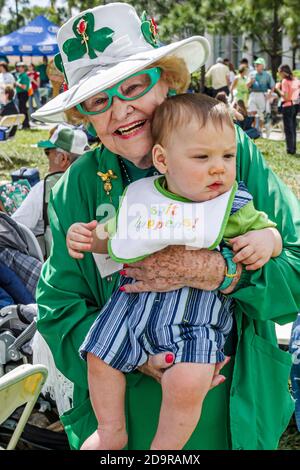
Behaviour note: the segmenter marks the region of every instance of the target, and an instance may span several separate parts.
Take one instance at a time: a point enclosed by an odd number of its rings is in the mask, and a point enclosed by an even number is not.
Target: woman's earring
[[[167,94],[167,98],[168,97],[176,96],[177,93],[175,89],[169,89]]]

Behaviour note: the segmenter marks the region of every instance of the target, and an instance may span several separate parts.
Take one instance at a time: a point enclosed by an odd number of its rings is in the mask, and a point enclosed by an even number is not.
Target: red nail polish
[[[123,267],[126,268],[130,266],[128,264],[124,264]]]
[[[125,288],[126,287],[123,286],[119,287],[119,290],[123,292],[124,290],[125,292]]]
[[[170,364],[173,363],[174,359],[174,358],[173,354],[167,354],[165,357],[165,359],[166,363]]]
[[[125,276],[126,276],[126,270],[121,270],[120,273],[120,275]]]

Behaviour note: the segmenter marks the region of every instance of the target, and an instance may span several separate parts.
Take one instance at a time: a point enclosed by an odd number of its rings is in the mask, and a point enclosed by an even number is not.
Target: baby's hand
[[[241,262],[246,265],[246,270],[255,270],[260,268],[268,262],[272,256],[277,256],[281,253],[282,245],[281,238],[279,233],[276,229],[270,228],[251,231],[243,235],[233,238],[229,240],[232,245],[233,252],[235,253],[233,260],[236,263]]]
[[[98,221],[94,220],[88,223],[76,223],[70,226],[68,230],[66,239],[67,247],[70,256],[76,259],[81,259],[85,256],[82,252],[86,251],[88,252],[92,251],[93,243],[93,230],[95,230],[97,226],[97,222]]]

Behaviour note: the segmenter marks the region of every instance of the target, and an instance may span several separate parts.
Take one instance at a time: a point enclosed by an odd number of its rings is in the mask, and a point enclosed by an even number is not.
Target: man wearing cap
[[[63,124],[61,124],[50,131],[50,136],[48,140],[38,142],[37,146],[43,148],[49,162],[48,174],[59,173],[63,174],[75,160],[89,148],[86,134],[82,130]],[[37,236],[43,234],[45,229],[43,214],[44,192],[44,180],[40,180],[31,190],[29,194],[18,209],[14,213],[12,217],[15,221],[26,225]]]
[[[230,81],[229,77],[230,75],[230,71],[227,65],[225,65],[223,59],[220,57],[216,60],[216,64],[212,66],[206,74],[206,79],[211,80],[212,92],[212,96],[214,97],[220,92],[225,92],[229,96],[229,91]]]
[[[28,91],[30,88],[30,79],[26,73],[26,66],[24,62],[17,62],[16,65],[16,94],[20,113],[25,115],[25,119],[23,125],[23,129],[30,129],[28,114],[27,106],[27,102],[29,97],[28,95]]]
[[[274,91],[275,83],[270,73],[265,70],[265,60],[260,57],[254,61],[255,71],[251,72],[248,80],[247,85],[250,91],[248,106],[248,111],[250,115],[259,115],[259,130],[261,130],[262,122],[263,122],[265,113],[266,113],[267,99],[268,94]]]

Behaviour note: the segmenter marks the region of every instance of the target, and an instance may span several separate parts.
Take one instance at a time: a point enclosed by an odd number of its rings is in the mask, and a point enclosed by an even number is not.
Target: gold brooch
[[[107,195],[109,195],[111,190],[112,190],[112,185],[111,180],[113,179],[117,179],[117,177],[113,172],[112,170],[108,170],[108,172],[107,173],[97,172],[97,174],[102,180],[104,184],[103,186],[105,191]]]

